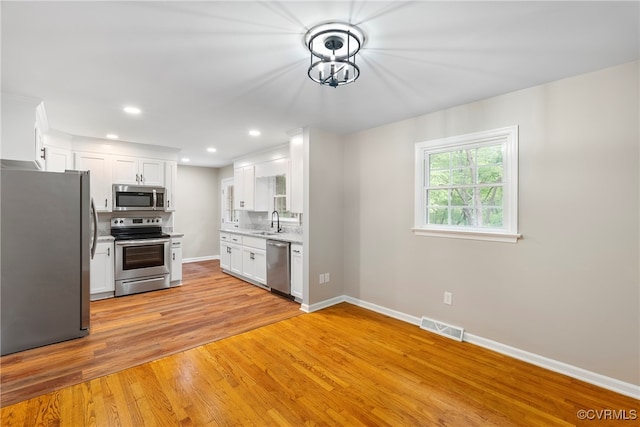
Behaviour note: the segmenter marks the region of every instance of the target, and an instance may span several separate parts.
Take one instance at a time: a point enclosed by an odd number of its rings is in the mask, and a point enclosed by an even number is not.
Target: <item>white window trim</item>
[[[415,195],[414,234],[420,236],[441,237],[515,243],[521,236],[518,232],[518,125],[468,134],[415,143]],[[462,148],[471,143],[476,144],[486,143],[494,140],[505,140],[504,165],[504,190],[505,194],[504,217],[504,227],[500,229],[494,229],[464,228],[448,226],[423,224],[426,192],[424,184],[425,174],[424,150],[440,149],[449,151],[458,147]]]

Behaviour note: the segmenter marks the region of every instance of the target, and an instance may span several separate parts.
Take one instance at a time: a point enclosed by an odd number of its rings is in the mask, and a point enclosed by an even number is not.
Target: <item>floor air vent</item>
[[[463,337],[464,332],[463,328],[446,324],[426,317],[422,317],[420,328],[461,342]]]

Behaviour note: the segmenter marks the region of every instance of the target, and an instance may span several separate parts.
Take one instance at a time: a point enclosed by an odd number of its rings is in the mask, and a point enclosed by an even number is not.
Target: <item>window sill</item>
[[[517,243],[518,239],[523,236],[520,234],[516,234],[500,232],[482,231],[458,230],[453,230],[449,229],[445,230],[416,228],[412,228],[413,233],[418,236],[422,236],[448,238],[461,239],[475,240],[490,241],[510,243]]]

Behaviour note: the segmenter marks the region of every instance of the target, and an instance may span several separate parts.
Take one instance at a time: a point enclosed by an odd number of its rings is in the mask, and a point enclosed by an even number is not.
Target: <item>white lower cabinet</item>
[[[220,268],[224,270],[229,270],[231,267],[231,254],[229,251],[229,235],[226,233],[220,233]]]
[[[233,272],[233,273],[241,275],[243,272],[243,250],[242,246],[234,244],[228,244],[230,264],[229,262],[229,271]]]
[[[91,300],[94,300],[112,297],[115,291],[114,272],[114,241],[106,241],[104,242],[97,242],[94,258],[90,262],[90,288]]]
[[[171,286],[176,286],[182,283],[182,238],[178,237],[171,239],[171,259],[170,278]]]
[[[266,285],[266,239],[257,237],[247,236],[241,236],[237,234],[220,232],[220,265],[222,269],[253,282],[259,284]]]
[[[261,284],[266,284],[266,241],[264,238],[248,237],[244,236],[243,239],[243,276]]]
[[[299,244],[291,244],[290,251],[291,249],[291,255],[290,259],[291,263],[291,295],[303,299],[303,246]]]

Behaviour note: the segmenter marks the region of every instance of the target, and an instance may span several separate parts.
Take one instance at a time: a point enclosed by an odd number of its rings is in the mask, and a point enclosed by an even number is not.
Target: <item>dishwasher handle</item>
[[[267,245],[271,246],[280,247],[285,247],[289,246],[289,243],[283,242],[281,242],[269,240],[267,241]]]

